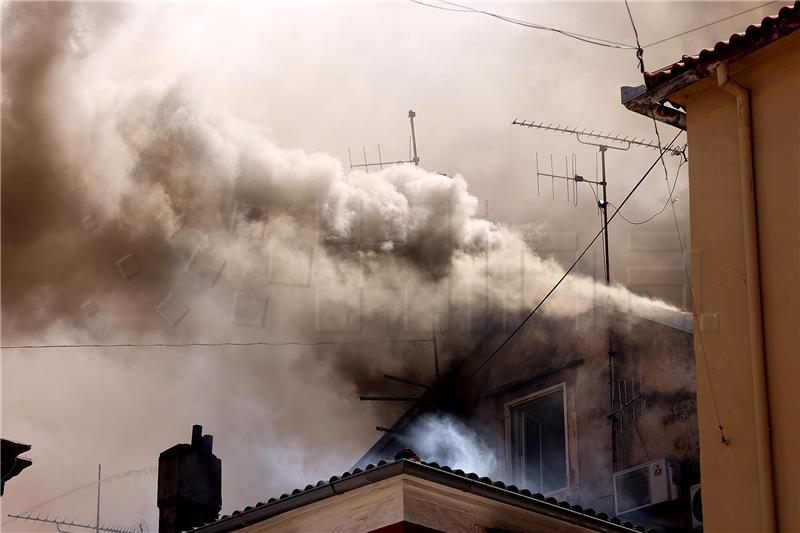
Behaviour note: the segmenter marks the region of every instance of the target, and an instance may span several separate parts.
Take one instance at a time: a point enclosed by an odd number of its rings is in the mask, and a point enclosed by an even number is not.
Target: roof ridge
[[[302,506],[401,474],[411,475],[434,482],[444,483],[450,481],[449,485],[463,485],[467,479],[469,491],[484,497],[512,505],[526,503],[530,505],[520,507],[572,523],[578,522],[587,527],[597,526],[599,531],[621,532],[653,532],[640,525],[612,516],[550,497],[491,478],[433,462],[428,462],[403,456],[390,461],[383,460],[331,477],[327,482],[320,480],[314,485],[309,484],[303,489],[296,488],[289,494],[285,493],[233,512],[218,519],[190,530],[197,533],[221,533],[234,531]],[[275,507],[273,514],[267,511],[269,507]],[[260,513],[262,517],[251,517]],[[350,486],[339,487],[342,483]]]

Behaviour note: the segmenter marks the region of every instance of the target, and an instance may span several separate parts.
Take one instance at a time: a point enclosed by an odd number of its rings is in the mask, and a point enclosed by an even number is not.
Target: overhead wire
[[[424,6],[432,8],[446,11],[467,13],[473,12],[469,9],[454,8],[448,7],[435,5],[418,0],[409,0],[412,2]]]
[[[408,0],[416,4],[440,10],[461,13],[478,13],[498,19],[505,22],[540,30],[556,32],[568,37],[592,44],[619,49],[638,49],[634,46],[620,42],[546,26],[507,16],[458,4],[447,0],[439,0],[439,2],[456,7],[449,7],[430,3],[419,0]],[[660,39],[640,46],[638,48],[645,49],[659,45],[720,23],[760,9],[769,5],[783,3],[779,0],[772,0],[762,4],[713,20],[703,24]]]
[[[537,30],[554,32],[567,37],[590,44],[609,48],[622,49],[633,49],[636,48],[628,44],[593,36],[570,31],[544,25],[475,8],[456,3],[448,0],[439,0],[440,3],[450,7],[441,6],[424,2],[420,0],[409,0],[412,2],[424,6],[453,12],[481,14],[487,16],[512,24]]]
[[[696,27],[684,31],[658,40],[644,45],[641,48],[647,48],[658,45],[663,43],[709,27],[716,24],[757,10],[772,4],[779,3],[783,3],[778,0],[773,0],[756,6],[712,21]]]
[[[726,435],[721,419],[707,352],[705,347],[702,329],[698,329],[697,333],[700,343],[700,347],[709,385],[713,407],[721,441],[724,445],[729,445],[731,441]],[[699,321],[697,313],[697,304],[694,294],[693,286],[685,255],[685,250],[672,197],[674,190],[669,191],[668,203],[671,207],[676,230],[676,234],[681,252],[681,257],[691,301],[693,319],[696,325]],[[654,115],[650,114],[660,152],[660,160],[666,177],[668,173],[663,157],[664,152],[661,148],[662,144],[657,122]],[[631,24],[638,43],[638,31],[627,1],[625,1]],[[640,68],[644,76],[645,70],[643,53],[639,56],[638,52],[642,50],[641,45],[637,51],[637,56],[640,60]],[[668,178],[666,183],[669,188]],[[684,154],[684,163],[686,159]]]
[[[608,219],[608,221],[600,230],[577,257],[560,278],[538,303],[503,341],[498,346],[490,355],[486,357],[468,377],[469,380],[488,365],[497,355],[516,335],[522,328],[535,314],[564,281],[595,243],[603,234],[606,227],[611,223],[618,213],[616,210]],[[679,132],[666,147],[666,149],[660,149],[659,158],[655,160],[645,173],[641,177],[620,203],[620,207],[624,206],[655,167],[663,156],[665,151],[669,150],[682,132]]]
[[[668,206],[673,202],[673,197],[681,169],[685,163],[685,160],[681,160],[675,175],[672,186],[670,186],[667,180],[668,197],[661,209],[646,219],[639,221],[634,221],[627,218],[623,213],[619,213],[621,218],[626,222],[632,225],[642,225],[651,221],[664,212]],[[620,210],[612,203],[608,201],[608,204],[618,211]]]
[[[174,343],[109,343],[49,344],[28,344],[0,346],[0,349],[61,349],[84,348],[171,348],[194,347],[233,347],[266,346],[278,347],[283,346],[313,346],[336,345],[355,345],[368,343],[371,341],[342,341],[323,340],[319,341],[263,341],[241,342],[196,342]],[[430,339],[394,339],[389,342],[431,342]],[[373,341],[377,343],[386,341]]]

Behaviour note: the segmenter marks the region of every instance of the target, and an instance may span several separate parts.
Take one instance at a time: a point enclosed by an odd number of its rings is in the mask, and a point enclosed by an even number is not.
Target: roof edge
[[[434,463],[427,463],[406,459],[400,459],[390,462],[381,461],[377,466],[371,465],[364,470],[333,477],[329,483],[284,495],[279,499],[234,513],[217,521],[194,529],[191,533],[229,533],[263,521],[286,512],[399,475],[407,475],[487,498],[492,500],[604,533],[630,533],[646,531],[643,527],[621,522],[618,518],[610,518],[602,513],[595,515],[593,511],[574,506],[535,494],[498,482],[493,483],[489,478],[480,478],[475,474],[467,474],[459,470],[452,470]]]
[[[731,35],[727,41],[717,42],[713,48],[701,50],[696,56],[684,56],[677,62],[655,71],[644,73],[645,85],[634,88],[628,87],[621,87],[621,103],[629,110],[682,129],[686,131],[686,115],[679,110],[665,105],[670,95],[712,75],[719,64],[731,64],[795,32],[800,29],[800,0],[781,8],[777,14],[766,17],[757,25],[750,25],[742,32]]]

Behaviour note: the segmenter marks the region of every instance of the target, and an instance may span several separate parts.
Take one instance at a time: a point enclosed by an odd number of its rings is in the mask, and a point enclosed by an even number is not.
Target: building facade
[[[689,143],[690,207],[695,314],[697,386],[705,524],[709,531],[800,531],[800,413],[800,357],[800,140],[800,2],[795,2],[778,13],[710,48],[645,76],[645,85],[638,89],[623,88],[623,104],[630,109],[687,130]]]
[[[481,442],[496,454],[498,467],[493,475],[510,484],[663,531],[684,531],[692,527],[689,500],[691,487],[699,482],[699,439],[697,431],[691,315],[675,311],[662,313],[658,321],[623,314],[601,317],[587,315],[568,320],[541,318],[519,333],[519,337],[484,365],[486,358],[508,334],[503,331],[487,336],[481,346],[455,369],[440,389],[429,390],[368,452],[357,466],[391,455],[404,446],[412,446],[419,437],[417,421],[430,414],[453,416],[478,436]],[[644,479],[645,488],[631,489],[631,484],[641,483],[641,473],[650,468],[668,470],[663,478]],[[655,494],[666,486],[657,484],[671,476],[674,482],[668,495]]]

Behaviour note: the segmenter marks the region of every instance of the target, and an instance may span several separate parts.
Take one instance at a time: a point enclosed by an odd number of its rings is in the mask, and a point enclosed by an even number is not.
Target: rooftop
[[[628,109],[657,119],[682,129],[686,129],[685,115],[679,105],[671,102],[672,106],[664,106],[665,99],[671,94],[709,76],[720,63],[732,63],[800,29],[800,0],[782,7],[777,14],[766,17],[758,24],[750,25],[742,31],[732,34],[727,40],[717,42],[713,47],[704,49],[693,55],[683,55],[678,61],[657,70],[644,73],[645,84],[638,87],[621,87],[622,102]]]
[[[732,34],[727,40],[718,42],[711,48],[706,48],[693,55],[683,55],[680,60],[672,64],[651,72],[646,72],[644,76],[646,87],[651,89],[685,72],[694,70],[702,77],[710,75],[710,68],[721,61],[728,62],[738,59],[782,37],[797,31],[800,27],[800,0],[781,8],[777,14],[763,18],[760,24],[750,25],[743,31]]]
[[[192,533],[226,533],[242,529],[250,525],[267,520],[286,512],[390,478],[403,475],[432,482],[508,505],[590,530],[602,532],[646,532],[646,528],[588,509],[523,489],[473,473],[469,473],[432,462],[421,461],[409,450],[404,450],[391,461],[382,460],[375,464],[369,464],[363,470],[359,468],[303,488],[294,489],[290,494],[285,493],[221,517],[218,520],[194,529]]]

